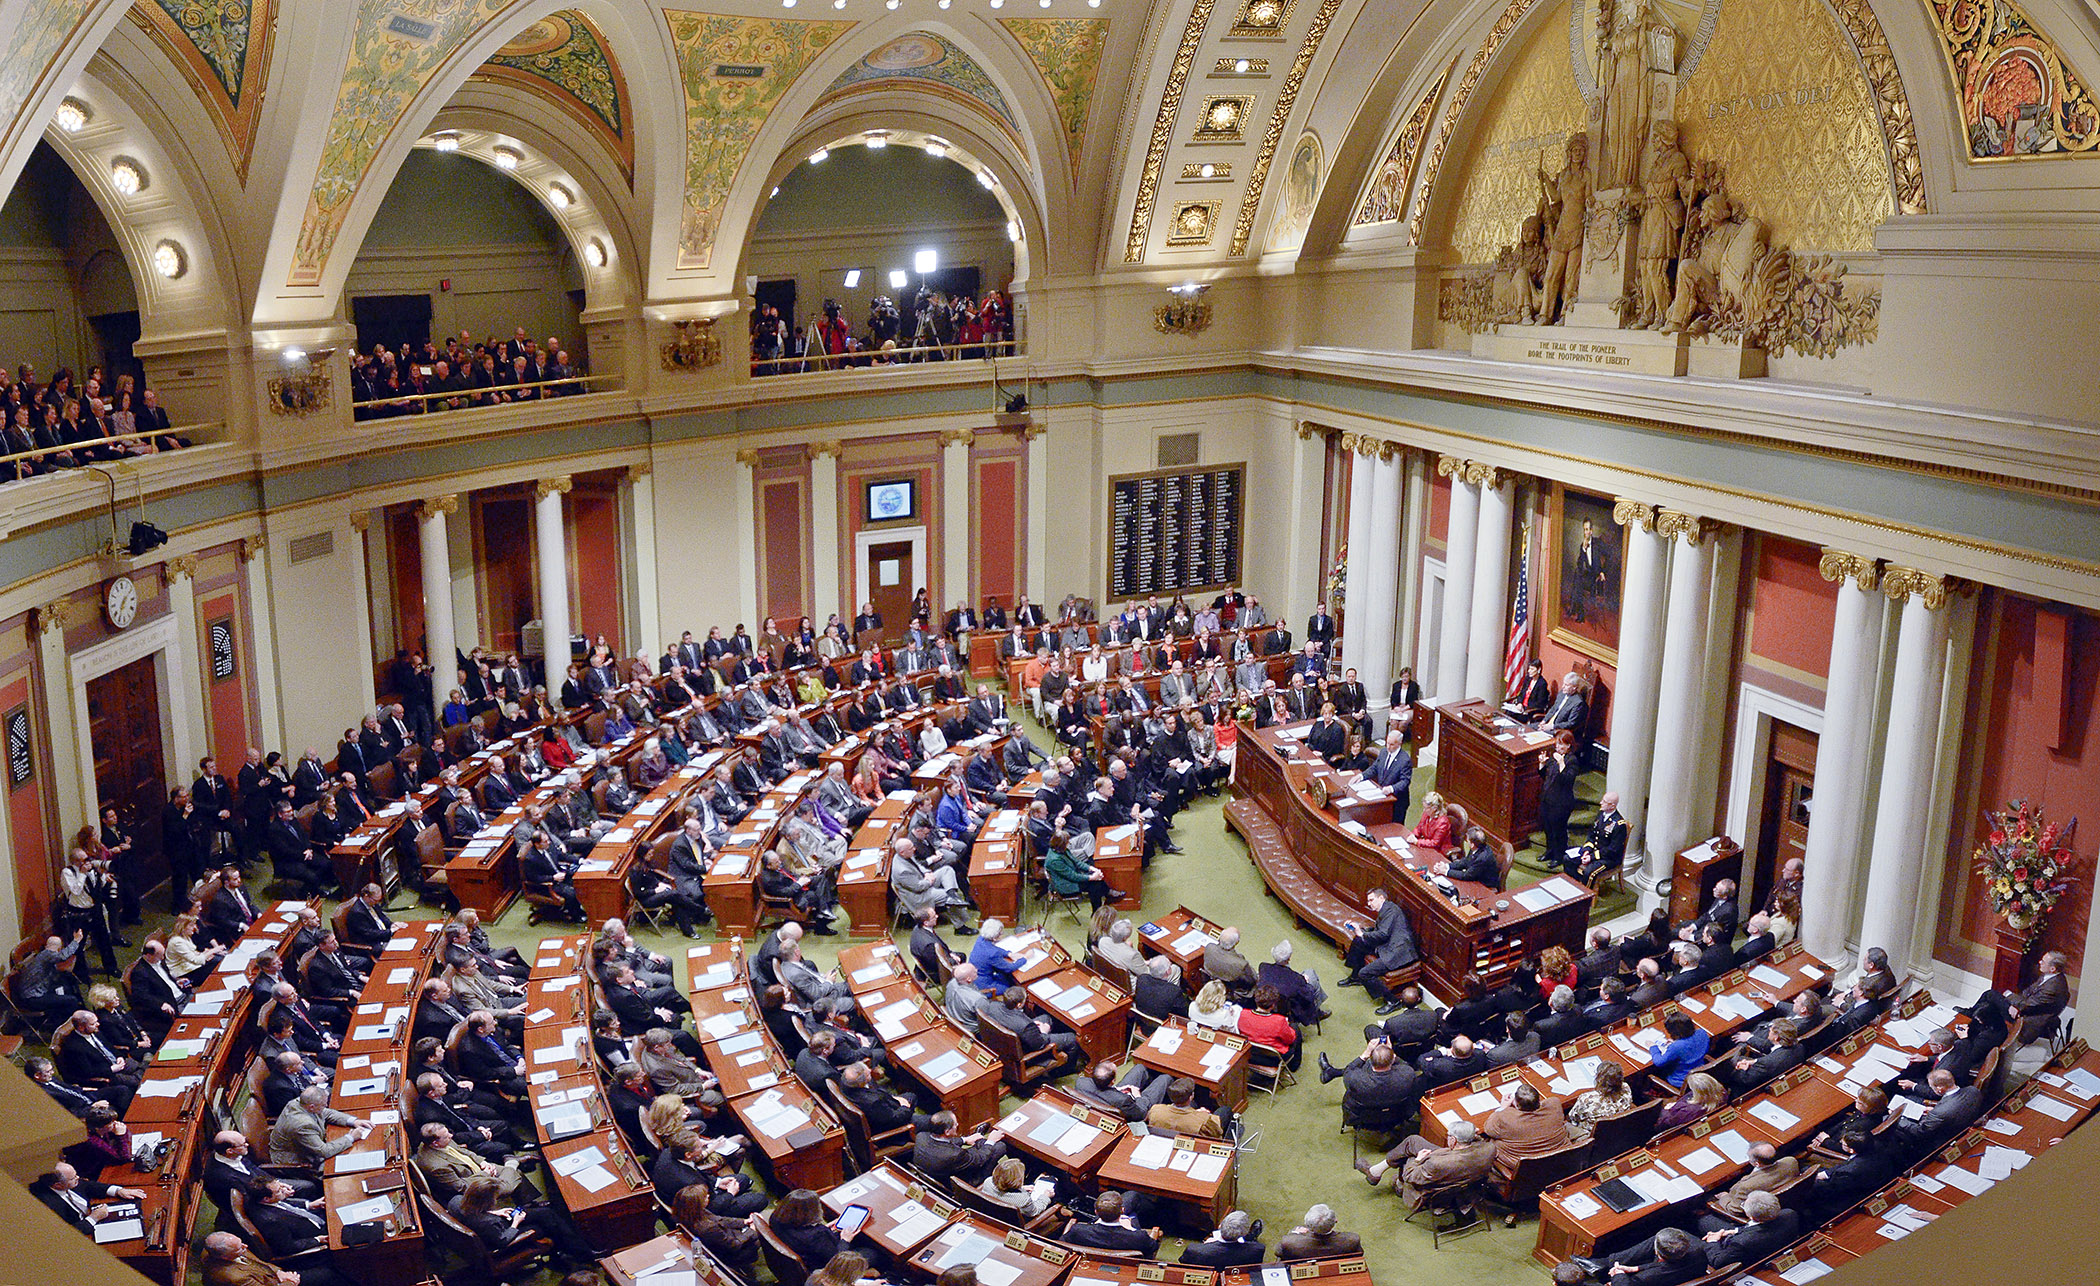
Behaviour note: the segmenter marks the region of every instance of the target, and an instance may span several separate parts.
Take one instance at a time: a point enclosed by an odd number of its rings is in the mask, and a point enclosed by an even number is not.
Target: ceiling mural
[[[1003,19],[1002,24],[1018,42],[1042,76],[1053,98],[1066,141],[1076,183],[1088,120],[1109,27],[1107,19]]]
[[[1929,0],[1928,7],[1939,36],[1958,102],[1969,157],[1979,162],[2073,155],[2100,149],[2100,113],[2090,92],[2058,50],[2013,0]]]
[[[0,122],[11,127],[70,35],[88,15],[92,0],[30,0],[14,31],[8,56],[0,62]]]
[[[361,0],[349,59],[331,116],[321,158],[293,254],[287,285],[294,287],[318,285],[355,194],[380,148],[404,118],[405,109],[470,34],[524,0]]]
[[[882,85],[906,84],[978,109],[1000,124],[1017,143],[1021,140],[1020,122],[998,87],[971,56],[946,38],[925,31],[904,34],[874,51],[839,75],[825,90],[819,105],[855,91]]]
[[[1440,169],[1450,138],[1486,68],[1510,34],[1539,0],[1510,0],[1508,4],[1472,57],[1445,111],[1436,138],[1423,160],[1423,175],[1409,218],[1409,242],[1419,244]]]
[[[742,162],[774,108],[804,69],[854,23],[740,17],[667,10],[665,14],[679,63],[685,102],[687,156],[678,258],[680,269],[704,269],[709,267],[724,205]]]
[[[631,187],[633,178],[634,152],[632,110],[624,77],[602,35],[584,14],[564,9],[534,22],[507,44],[475,73],[474,79],[513,84],[550,101],[571,118],[584,125],[617,160]]]
[[[238,176],[244,181],[252,153],[276,19],[275,0],[142,0],[131,9],[130,17],[156,40],[183,71],[222,134]]]

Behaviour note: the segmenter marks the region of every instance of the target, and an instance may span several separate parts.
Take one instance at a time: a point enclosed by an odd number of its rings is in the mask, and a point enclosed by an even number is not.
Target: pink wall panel
[[[1838,585],[1824,580],[1818,571],[1819,547],[1764,533],[1758,537],[1755,556],[1751,563],[1751,610],[1754,614],[1748,648],[1751,656],[1815,678],[1827,678]]]

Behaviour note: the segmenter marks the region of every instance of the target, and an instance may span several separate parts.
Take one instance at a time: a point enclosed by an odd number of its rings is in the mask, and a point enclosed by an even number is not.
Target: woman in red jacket
[[[1281,998],[1275,987],[1259,986],[1254,991],[1252,1008],[1241,1008],[1237,1028],[1241,1035],[1276,1052],[1290,1070],[1296,1071],[1302,1062],[1302,1035],[1288,1018],[1280,1013]]]
[[[1569,952],[1563,947],[1555,946],[1549,948],[1541,954],[1536,975],[1541,1001],[1549,1000],[1556,987],[1565,985],[1574,991],[1578,985],[1577,968]]]
[[[1412,835],[1414,843],[1434,849],[1441,853],[1447,853],[1456,846],[1460,832],[1446,803],[1440,794],[1432,791],[1424,797],[1424,813]]]
[[[564,771],[575,763],[575,752],[557,725],[550,725],[545,729],[541,750],[542,758],[550,770],[556,772]]]

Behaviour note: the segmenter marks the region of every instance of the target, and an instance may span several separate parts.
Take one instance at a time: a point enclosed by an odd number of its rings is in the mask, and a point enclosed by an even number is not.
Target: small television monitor
[[[915,480],[908,478],[867,482],[865,489],[865,520],[871,523],[910,519],[916,517],[916,491]]]

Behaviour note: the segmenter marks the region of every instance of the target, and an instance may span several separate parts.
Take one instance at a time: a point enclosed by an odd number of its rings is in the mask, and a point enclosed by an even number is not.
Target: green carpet
[[[1254,1144],[1242,1154],[1238,1203],[1266,1223],[1265,1239],[1271,1247],[1318,1201],[1335,1208],[1341,1228],[1361,1234],[1370,1268],[1380,1282],[1416,1281],[1537,1286],[1541,1272],[1528,1258],[1537,1233],[1533,1219],[1505,1229],[1499,1221],[1435,1249],[1425,1220],[1404,1226],[1405,1212],[1389,1183],[1373,1191],[1352,1168],[1352,1137],[1339,1129],[1341,1084],[1320,1085],[1314,1055],[1323,1050],[1338,1065],[1361,1053],[1363,1025],[1373,1020],[1372,1006],[1360,988],[1339,988],[1340,958],[1324,939],[1295,925],[1287,909],[1268,894],[1242,843],[1223,828],[1221,800],[1200,799],[1179,816],[1173,837],[1185,852],[1158,857],[1146,874],[1141,911],[1129,914],[1134,923],[1184,904],[1216,921],[1241,927],[1248,958],[1261,962],[1275,942],[1288,937],[1295,947],[1294,964],[1314,970],[1328,989],[1333,1016],[1319,1033],[1308,1031],[1306,1064],[1297,1082],[1274,1095],[1255,1094],[1245,1119]],[[527,949],[553,930],[527,926],[527,908],[521,901],[488,929],[495,944]],[[676,933],[638,929],[640,939],[680,963],[687,942]],[[1522,886],[1543,875],[1536,847],[1519,851],[1513,885]],[[838,948],[852,938],[805,938],[811,957],[829,967]],[[1052,927],[1074,954],[1084,951],[1081,931],[1060,916]],[[1596,922],[1621,913],[1633,903],[1627,894],[1598,899]],[[1434,769],[1419,769],[1414,778],[1411,817],[1434,782]],[[148,928],[163,924],[164,893],[154,897]],[[1582,781],[1582,795],[1594,800],[1602,785],[1593,774]],[[1170,1237],[1161,1257],[1177,1259],[1185,1243]],[[417,908],[401,914],[408,918],[437,917],[435,908]],[[1577,814],[1575,834],[1585,831],[1592,804]],[[1041,729],[1023,719],[1038,744],[1049,744]],[[534,1285],[556,1279],[545,1273]]]

